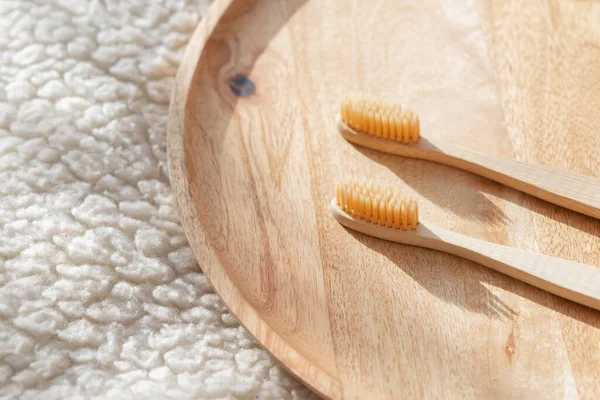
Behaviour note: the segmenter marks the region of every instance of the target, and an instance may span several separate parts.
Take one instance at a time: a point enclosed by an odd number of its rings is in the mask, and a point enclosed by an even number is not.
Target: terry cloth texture
[[[191,34],[208,6],[207,0],[0,0],[0,398],[5,399],[234,399],[305,399],[313,396],[274,362],[243,330],[212,289],[196,263],[179,223],[168,181],[166,154],[166,125],[170,93],[178,64]]]

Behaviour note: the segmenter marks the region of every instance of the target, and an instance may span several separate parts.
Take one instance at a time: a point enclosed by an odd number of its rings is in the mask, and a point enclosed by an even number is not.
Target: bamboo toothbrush
[[[338,121],[338,128],[346,140],[365,147],[392,154],[438,162],[474,173],[561,206],[600,219],[600,180],[568,172],[471,151],[456,145],[420,137],[420,126],[418,116],[398,104],[367,95],[355,94],[347,96],[342,100],[340,117]]]
[[[600,310],[600,269],[592,266],[534,253],[501,245],[491,243],[461,235],[419,220],[417,202],[413,199],[403,197],[398,193],[374,183],[348,179],[339,183],[336,189],[336,197],[332,200],[329,210],[333,217],[343,226],[368,235],[394,242],[428,248],[456,255],[473,261],[544,290],[575,302]]]

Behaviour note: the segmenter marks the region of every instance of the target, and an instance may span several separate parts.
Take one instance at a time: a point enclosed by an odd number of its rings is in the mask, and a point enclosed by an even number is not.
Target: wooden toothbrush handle
[[[416,230],[406,231],[383,227],[352,216],[341,210],[336,204],[334,199],[329,208],[330,213],[341,225],[359,232],[382,239],[399,243],[428,248],[459,256],[478,263],[541,289],[583,305],[600,310],[600,268],[575,262],[543,255],[467,237],[422,221]]]
[[[600,268],[588,265],[487,242],[462,235],[437,227],[421,224],[417,231],[418,240],[414,244],[442,251],[462,257],[478,263],[512,277],[559,296],[595,309],[600,310]]]
[[[472,172],[560,206],[582,213],[595,218],[600,218],[600,179],[580,175],[570,172],[537,165],[528,164],[515,160],[492,156],[471,151],[457,146],[441,143],[426,142],[423,147],[428,147],[432,151],[424,154],[424,158],[439,162]]]

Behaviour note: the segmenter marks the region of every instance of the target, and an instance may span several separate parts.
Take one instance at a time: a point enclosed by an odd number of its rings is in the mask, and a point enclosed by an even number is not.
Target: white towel
[[[295,399],[312,397],[311,393],[287,374],[246,334],[212,290],[196,263],[179,224],[167,178],[166,125],[169,97],[178,63],[192,31],[207,8],[208,0],[0,0],[0,397],[8,399],[164,399]]]

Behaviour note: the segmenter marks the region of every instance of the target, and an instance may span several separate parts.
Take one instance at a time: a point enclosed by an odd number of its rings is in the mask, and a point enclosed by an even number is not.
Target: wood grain
[[[600,168],[596,146],[600,130],[600,72],[595,66],[600,57],[599,3],[586,1],[477,2],[388,0],[373,2],[298,0],[216,0],[191,40],[178,73],[171,103],[168,146],[171,179],[186,234],[200,265],[220,295],[250,333],[287,368],[323,396],[336,399],[455,398],[596,398],[600,390],[599,313],[555,296],[461,258],[434,251],[392,243],[344,229],[326,212],[337,180],[351,173],[377,178],[418,197],[422,216],[438,226],[479,239],[593,265],[600,265],[600,227],[597,221],[466,172],[426,161],[403,158],[353,146],[338,134],[335,117],[342,94],[355,89],[379,92],[409,104],[420,115],[423,135],[482,153],[596,176]]]

